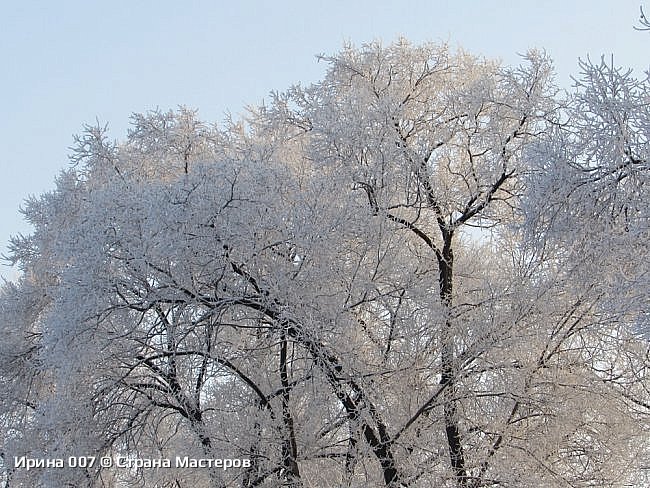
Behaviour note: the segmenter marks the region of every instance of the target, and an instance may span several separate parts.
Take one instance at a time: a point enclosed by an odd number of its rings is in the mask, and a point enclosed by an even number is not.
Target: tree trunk
[[[440,383],[444,388],[443,396],[445,429],[452,470],[459,486],[464,486],[468,481],[456,406],[454,341],[450,316],[452,304],[453,280],[453,256],[452,243],[453,233],[443,229],[443,249],[438,258],[440,299],[446,310],[445,324],[443,331],[441,355],[441,378]]]
[[[282,454],[284,470],[283,475],[286,481],[286,486],[293,488],[298,488],[302,486],[297,458],[297,445],[293,420],[290,408],[290,388],[287,366],[287,350],[288,346],[287,341],[286,334],[283,333],[280,344],[280,376],[282,391],[282,415],[284,426],[284,436],[282,448]]]

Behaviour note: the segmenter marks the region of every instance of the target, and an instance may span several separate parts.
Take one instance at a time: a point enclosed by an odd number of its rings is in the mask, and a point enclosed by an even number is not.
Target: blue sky
[[[66,165],[73,134],[80,133],[83,123],[108,122],[111,138],[124,139],[130,114],[158,108],[165,110],[183,105],[198,109],[204,121],[222,121],[226,112],[238,115],[246,105],[260,103],[271,90],[282,90],[297,82],[308,83],[320,79],[325,67],[314,58],[318,53],[333,54],[346,42],[391,41],[401,35],[414,42],[440,41],[511,64],[518,63],[518,54],[532,47],[545,48],[555,61],[558,82],[570,89],[570,75],[577,73],[577,58],[612,56],[616,64],[633,68],[639,77],[650,67],[650,33],[634,31],[643,0],[543,0],[363,1],[219,1],[113,0],[109,2],[0,0],[0,57],[2,61],[0,135],[0,253],[4,253],[10,234],[30,232],[18,211],[24,197],[52,189],[55,175]],[[0,265],[0,274],[10,278],[14,273],[10,268]]]

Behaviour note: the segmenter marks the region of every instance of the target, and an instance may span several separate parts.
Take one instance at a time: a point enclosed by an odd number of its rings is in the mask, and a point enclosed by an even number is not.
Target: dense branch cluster
[[[640,486],[648,482],[650,418],[648,294],[650,83],[611,65],[584,63],[573,94],[561,94],[553,84],[551,63],[543,53],[531,52],[515,68],[436,45],[413,46],[402,40],[390,45],[349,46],[335,56],[322,58],[329,68],[322,81],[307,87],[295,86],[225,127],[205,125],[190,109],[134,115],[126,142],[110,143],[103,127],[89,127],[77,138],[72,167],[61,174],[53,191],[27,201],[23,212],[35,232],[14,238],[9,255],[24,274],[1,289],[0,410],[4,486],[286,487],[427,487]],[[112,468],[14,469],[15,457],[64,458],[77,455],[154,459],[182,457],[249,460],[240,469]]]

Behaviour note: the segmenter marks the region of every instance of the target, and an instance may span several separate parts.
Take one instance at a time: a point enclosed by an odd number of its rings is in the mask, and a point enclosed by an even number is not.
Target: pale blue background
[[[0,219],[0,250],[3,254],[10,234],[30,232],[17,211],[24,197],[51,189],[55,175],[66,165],[73,134],[79,132],[83,123],[108,122],[113,138],[124,138],[130,113],[159,108],[166,110],[182,104],[198,109],[204,121],[221,121],[228,110],[237,116],[247,104],[257,104],[272,90],[281,90],[298,81],[309,84],[323,75],[324,65],[315,61],[316,53],[335,54],[346,40],[358,43],[380,39],[388,43],[401,34],[416,43],[427,40],[442,41],[509,63],[518,63],[517,55],[531,47],[545,48],[555,60],[559,82],[570,89],[570,75],[577,72],[577,57],[613,55],[615,63],[632,67],[640,77],[649,68],[650,33],[636,31],[640,2],[635,0],[439,1],[237,1],[44,1],[0,0]],[[11,278],[16,272],[0,265],[0,274]]]

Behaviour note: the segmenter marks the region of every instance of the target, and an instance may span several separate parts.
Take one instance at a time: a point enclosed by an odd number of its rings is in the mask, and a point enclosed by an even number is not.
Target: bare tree
[[[637,30],[645,31],[650,30],[650,22],[647,18],[645,14],[642,6],[640,6],[640,11],[639,22],[640,26],[633,27]]]
[[[325,60],[329,70],[321,82],[274,94],[269,104],[251,111],[246,119],[221,129],[200,122],[191,110],[135,115],[126,142],[110,143],[102,127],[90,127],[77,139],[73,167],[59,177],[55,191],[27,201],[24,215],[34,226],[33,235],[14,238],[10,255],[24,270],[20,281],[3,286],[0,379],[3,458],[11,486],[212,486],[218,487],[385,486],[615,486],[642,484],[647,457],[648,393],[647,292],[647,84],[612,68],[585,64],[575,94],[563,99],[553,86],[551,63],[543,53],[531,52],[515,68],[436,45],[412,46],[403,40],[391,45],[350,46]],[[19,456],[60,458],[78,454],[131,459],[238,458],[247,462],[236,469],[89,467],[85,469],[13,470],[5,462]]]

